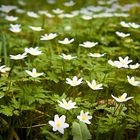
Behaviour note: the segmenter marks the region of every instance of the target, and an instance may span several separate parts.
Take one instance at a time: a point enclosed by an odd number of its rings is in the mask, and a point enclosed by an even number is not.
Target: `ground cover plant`
[[[71,1],[61,0],[42,0],[36,1],[32,0],[28,1],[14,0],[0,0],[0,32],[0,123],[0,140],[89,140],[139,140],[140,138],[140,54],[140,5],[139,0],[128,1],[106,0],[76,0]]]

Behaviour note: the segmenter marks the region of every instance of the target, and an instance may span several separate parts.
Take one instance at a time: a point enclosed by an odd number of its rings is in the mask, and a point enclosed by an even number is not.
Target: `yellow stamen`
[[[59,128],[60,128],[62,124],[61,121],[58,121],[56,125],[58,129]]]
[[[117,97],[122,101],[126,99],[125,98],[121,96]]]
[[[70,105],[67,103],[66,103],[63,105],[67,108],[69,108]]]
[[[87,116],[85,115],[83,115],[82,118],[83,121],[86,121],[87,120]]]

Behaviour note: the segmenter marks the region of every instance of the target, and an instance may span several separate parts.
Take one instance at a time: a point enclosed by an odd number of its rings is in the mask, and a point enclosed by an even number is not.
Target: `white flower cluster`
[[[64,129],[69,127],[69,124],[67,123],[65,123],[66,117],[67,116],[63,115],[59,118],[58,114],[57,113],[54,117],[54,121],[49,121],[49,124],[53,127],[53,131],[58,131],[62,134],[64,134]],[[64,99],[63,98],[61,103],[61,101],[57,101],[59,102],[59,106],[67,110],[70,110],[76,108],[78,107],[74,105],[76,105],[76,104],[74,101],[73,103],[70,99],[68,102]],[[80,115],[77,116],[77,119],[82,122],[88,124],[92,123],[90,121],[90,119],[92,119],[92,116],[89,115],[89,112],[85,112],[85,114],[83,110],[81,110]]]
[[[140,64],[137,63],[133,65],[128,65],[133,61],[128,59],[130,58],[127,56],[123,59],[122,57],[119,57],[119,62],[118,60],[112,61],[113,60],[108,60],[108,63],[113,66],[119,68],[126,68],[135,69],[139,68]]]
[[[77,75],[76,77],[75,75],[72,79],[72,81],[70,78],[66,78],[66,83],[72,86],[76,86],[81,84],[83,79],[83,78],[78,79]],[[93,90],[98,90],[103,89],[102,84],[98,84],[97,85],[96,80],[92,80],[91,84],[89,81],[86,81],[89,87]]]
[[[131,27],[129,28],[136,28],[134,29],[140,28],[140,25],[133,22],[126,23],[125,21],[121,21],[120,24],[122,26],[127,28]]]

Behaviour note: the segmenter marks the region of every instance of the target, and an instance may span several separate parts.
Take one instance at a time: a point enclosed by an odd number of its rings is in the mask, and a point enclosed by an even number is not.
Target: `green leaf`
[[[0,99],[4,97],[4,92],[0,92]]]
[[[13,114],[13,110],[15,110],[11,107],[2,105],[0,107],[0,113],[1,113],[7,116],[12,116]]]
[[[18,102],[14,97],[11,102],[12,103],[12,107],[16,108],[14,109],[19,109],[20,107],[20,102]]]
[[[47,79],[54,81],[56,83],[60,82],[59,81],[58,78],[58,74],[57,76],[54,72],[47,72],[48,78]]]
[[[74,122],[73,122],[72,126],[72,130],[73,140],[86,140],[91,139],[91,135],[88,129],[86,124],[81,122],[80,123]]]
[[[58,136],[53,133],[46,130],[43,130],[42,133],[46,135],[47,140],[64,140],[64,139]]]

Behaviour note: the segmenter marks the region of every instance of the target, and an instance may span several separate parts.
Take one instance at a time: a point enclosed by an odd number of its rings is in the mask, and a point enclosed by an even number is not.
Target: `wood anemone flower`
[[[43,75],[45,73],[41,72],[43,73],[37,73],[36,69],[34,68],[31,70],[33,71],[25,70],[27,74],[34,78],[36,78]]]
[[[66,116],[64,115],[62,115],[59,119],[59,116],[57,115],[54,116],[54,121],[49,121],[49,124],[53,127],[53,131],[58,131],[62,134],[64,134],[64,129],[69,127],[69,124],[67,123],[65,123]]]
[[[127,97],[127,93],[123,93],[123,95],[120,96],[118,98],[112,95],[111,95],[113,99],[114,98],[117,102],[122,103],[125,102],[135,97]],[[127,97],[127,98],[126,97]]]

